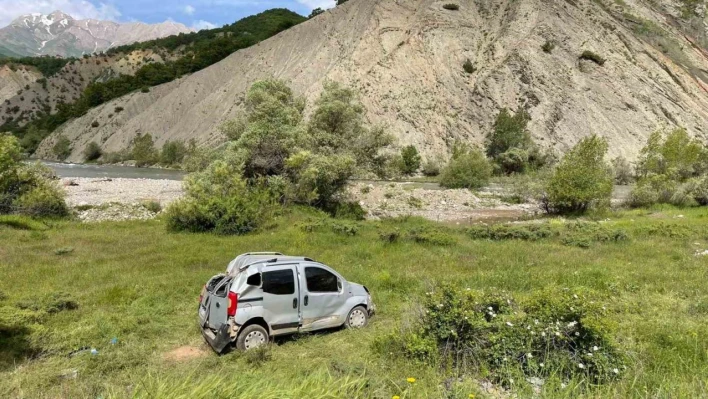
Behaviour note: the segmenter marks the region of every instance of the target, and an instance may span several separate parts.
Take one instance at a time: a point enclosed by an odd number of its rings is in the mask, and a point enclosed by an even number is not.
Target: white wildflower
[[[599,349],[599,347],[597,346],[593,346],[592,350],[594,351],[598,351]]]
[[[619,374],[619,370],[616,368],[615,368],[611,371],[615,374]]]
[[[544,363],[540,363],[539,366],[543,368],[544,366],[545,368],[545,364]]]
[[[513,327],[513,324],[512,323],[507,321],[506,324],[508,326]]]
[[[580,369],[585,369],[585,365],[581,363],[579,363],[578,366]]]
[[[528,359],[532,359],[533,357],[534,356],[530,353],[526,353],[528,354],[526,355]]]
[[[573,321],[567,324],[568,329],[569,328],[571,328],[575,327],[578,323],[575,321]]]

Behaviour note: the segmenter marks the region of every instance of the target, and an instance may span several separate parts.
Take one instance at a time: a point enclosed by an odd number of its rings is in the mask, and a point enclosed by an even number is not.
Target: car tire
[[[237,349],[245,351],[267,344],[269,340],[269,335],[267,330],[259,324],[251,324],[243,329],[239,334],[237,338],[236,345]]]
[[[369,314],[367,310],[364,306],[359,305],[353,308],[348,314],[344,324],[345,328],[362,328],[368,325],[369,318]]]

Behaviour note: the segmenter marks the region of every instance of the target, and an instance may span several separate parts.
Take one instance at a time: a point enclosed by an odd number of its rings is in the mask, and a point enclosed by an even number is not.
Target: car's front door
[[[309,331],[338,326],[342,324],[346,315],[341,314],[346,298],[342,286],[343,282],[341,278],[329,270],[316,264],[303,263],[299,266],[300,270],[300,287],[302,331]]]
[[[283,265],[285,266],[266,267],[262,273],[263,306],[264,312],[264,318],[273,331],[273,335],[277,335],[291,333],[297,331],[300,325],[299,302],[299,294],[296,265]]]

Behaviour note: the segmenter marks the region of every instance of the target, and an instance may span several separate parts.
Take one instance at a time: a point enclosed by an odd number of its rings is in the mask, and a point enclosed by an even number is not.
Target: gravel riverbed
[[[532,204],[506,204],[490,193],[473,193],[468,190],[457,190],[441,189],[433,184],[406,183],[402,182],[369,183],[355,182],[348,187],[348,195],[351,200],[359,203],[367,213],[368,218],[373,219],[411,215],[443,222],[470,223],[483,221],[516,219],[539,212],[538,206]],[[170,180],[119,178],[61,178],[61,184],[67,194],[67,203],[76,210],[79,219],[87,222],[114,221],[137,219],[143,220],[153,218],[159,214],[153,206],[156,202],[162,209],[183,195],[182,181]]]

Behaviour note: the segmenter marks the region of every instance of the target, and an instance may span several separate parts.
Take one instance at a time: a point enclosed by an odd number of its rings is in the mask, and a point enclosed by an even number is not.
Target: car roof
[[[246,253],[238,256],[230,262],[227,268],[227,273],[231,275],[236,274],[243,268],[247,268],[251,265],[257,266],[258,265],[262,265],[267,261],[270,266],[278,264],[306,261],[314,261],[313,259],[302,256],[294,256],[284,255],[280,253]]]

